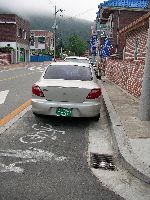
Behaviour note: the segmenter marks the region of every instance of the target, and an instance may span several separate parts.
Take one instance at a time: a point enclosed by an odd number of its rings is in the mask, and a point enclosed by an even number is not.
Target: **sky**
[[[95,20],[96,16],[96,12],[98,11],[98,5],[104,1],[102,0],[0,0],[0,8],[5,9],[7,9],[11,11],[21,15],[23,13],[40,13],[41,15],[50,14],[54,14],[54,9],[56,4],[56,10],[63,9],[63,16],[67,16],[79,18],[84,19],[91,21]]]

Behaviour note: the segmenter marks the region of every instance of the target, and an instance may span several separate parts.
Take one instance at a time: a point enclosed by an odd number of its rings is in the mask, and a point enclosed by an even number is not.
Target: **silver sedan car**
[[[93,69],[91,66],[83,63],[67,62],[54,62],[49,65],[43,73],[39,81],[32,85],[32,110],[34,114],[50,115],[55,116],[78,117],[92,117],[98,120],[100,116],[100,111],[102,100],[102,93]]]

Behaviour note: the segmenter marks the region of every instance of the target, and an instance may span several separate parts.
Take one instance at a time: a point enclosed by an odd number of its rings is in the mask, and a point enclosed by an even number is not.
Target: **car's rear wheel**
[[[100,112],[97,116],[93,117],[94,121],[99,121],[100,117]]]
[[[41,115],[34,112],[32,113],[37,117],[38,117],[40,116]]]

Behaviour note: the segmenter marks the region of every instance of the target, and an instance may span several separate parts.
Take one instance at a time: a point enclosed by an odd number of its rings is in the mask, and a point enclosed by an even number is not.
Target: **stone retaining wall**
[[[11,54],[7,53],[0,53],[0,66],[3,65],[7,65],[11,64]]]

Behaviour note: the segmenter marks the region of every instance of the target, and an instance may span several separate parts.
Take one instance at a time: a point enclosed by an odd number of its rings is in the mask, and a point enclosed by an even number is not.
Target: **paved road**
[[[1,135],[0,140],[0,199],[3,200],[75,200],[112,200],[123,199],[102,185],[92,173],[89,165],[87,161],[88,159],[88,130],[89,126],[92,122],[90,120],[80,119],[61,118],[51,117],[40,117],[38,118],[33,115],[31,111],[28,111],[25,115],[10,128]]]
[[[78,199],[81,200],[118,199],[122,199],[114,193],[105,188],[92,173],[90,169],[90,166],[87,161],[88,159],[88,129],[91,122],[90,120],[80,119],[69,119],[46,117],[36,118],[30,110],[24,117],[17,122],[0,136],[0,200],[41,200],[39,199],[48,200],[74,200]],[[31,98],[31,86],[40,76],[44,68],[47,64],[40,63],[38,64],[30,64],[24,68],[1,71],[0,74],[0,91],[7,91],[8,93],[5,101],[0,106],[1,111],[0,118],[2,118]]]
[[[0,92],[3,91],[8,91],[8,93],[4,102],[5,103],[0,103],[0,119],[1,119],[9,113],[11,112],[20,106],[31,98],[31,90],[32,84],[38,80],[44,68],[47,64],[41,63],[37,64],[31,63],[26,66],[27,67],[22,68],[0,71]],[[2,93],[0,93],[0,100],[2,97]]]

